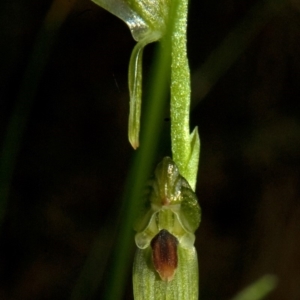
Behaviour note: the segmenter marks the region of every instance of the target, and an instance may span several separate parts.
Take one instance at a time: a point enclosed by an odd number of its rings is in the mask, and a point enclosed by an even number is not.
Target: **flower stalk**
[[[177,0],[175,2],[172,14],[173,23],[173,27],[171,35],[171,55],[172,57],[171,70],[171,137],[173,158],[179,169],[182,176],[186,178],[190,185],[195,190],[198,169],[200,149],[200,141],[197,127],[194,129],[192,133],[190,133],[190,121],[189,117],[190,113],[190,97],[191,93],[190,82],[190,73],[187,56],[186,39],[188,4],[188,0]]]

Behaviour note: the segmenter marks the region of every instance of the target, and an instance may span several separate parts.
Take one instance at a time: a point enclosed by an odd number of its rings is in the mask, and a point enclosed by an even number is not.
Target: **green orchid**
[[[115,0],[91,0],[95,3],[107,10],[121,19],[127,24],[131,31],[133,38],[138,42],[134,48],[130,59],[129,70],[129,82],[130,102],[129,125],[128,133],[130,143],[135,150],[139,145],[139,138],[141,111],[142,87],[142,62],[143,50],[146,45],[152,42],[158,41],[164,34],[166,30],[170,4],[170,0]]]
[[[137,232],[135,239],[138,249],[135,256],[133,272],[134,295],[136,300],[143,299],[198,299],[198,267],[196,251],[194,245],[195,237],[194,232],[199,227],[201,213],[199,205],[195,194],[186,180],[180,175],[177,167],[171,158],[166,157],[158,165],[156,169],[154,178],[150,183],[146,197],[146,201],[135,228]]]

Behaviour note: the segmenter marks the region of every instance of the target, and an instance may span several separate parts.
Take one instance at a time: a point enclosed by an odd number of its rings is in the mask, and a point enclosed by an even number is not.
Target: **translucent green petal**
[[[153,238],[159,231],[158,225],[156,221],[156,215],[154,212],[151,216],[149,213],[146,216],[146,222],[148,218],[150,215],[149,221],[147,224],[147,226],[141,231],[137,232],[137,235],[136,233],[135,238],[136,246],[141,249],[144,249],[149,246],[151,241]]]

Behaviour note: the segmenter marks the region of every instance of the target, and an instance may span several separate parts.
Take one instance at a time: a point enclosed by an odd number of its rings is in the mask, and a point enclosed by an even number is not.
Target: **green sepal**
[[[141,1],[135,0],[92,0],[93,2],[107,10],[121,19],[127,24],[131,31],[133,37],[138,43],[134,48],[130,59],[129,70],[130,111],[129,114],[129,126],[128,131],[129,141],[135,150],[139,145],[139,138],[141,111],[142,91],[142,63],[143,49],[148,44],[157,41],[165,34],[170,6],[170,0],[145,0]]]
[[[133,269],[133,282],[134,300],[141,300],[198,300],[198,267],[197,254],[195,248],[196,247],[184,248],[179,244],[177,249],[178,259],[178,265],[173,280],[167,282],[162,280],[154,268],[151,256],[152,252],[151,247],[144,249],[137,249],[134,260]]]
[[[132,52],[129,65],[129,72],[128,76],[130,97],[129,123],[128,126],[128,134],[129,142],[135,150],[139,145],[139,138],[140,124],[141,114],[142,92],[142,60],[144,47],[148,44],[157,40],[159,36],[154,33],[147,36],[136,44]]]

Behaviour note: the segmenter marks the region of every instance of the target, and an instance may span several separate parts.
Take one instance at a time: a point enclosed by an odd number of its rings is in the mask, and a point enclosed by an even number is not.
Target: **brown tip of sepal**
[[[130,122],[129,124],[128,139],[130,144],[135,151],[139,146],[139,134],[131,128]]]
[[[169,233],[167,230],[163,229],[153,238],[151,242],[152,252],[152,259],[154,267],[157,272],[162,280],[168,282],[173,280],[178,263],[177,248],[178,241],[176,237]]]
[[[134,150],[136,150],[139,146],[139,142],[137,141],[133,141],[135,142],[130,141],[130,143]]]

